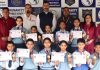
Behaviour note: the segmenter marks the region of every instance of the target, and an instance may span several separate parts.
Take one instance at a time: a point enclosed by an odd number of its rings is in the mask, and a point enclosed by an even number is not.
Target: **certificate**
[[[46,38],[50,38],[53,43],[54,41],[54,35],[52,34],[43,34],[42,36],[43,40]]]
[[[79,39],[77,38],[82,38],[82,31],[72,31],[73,37],[74,38]]]
[[[7,61],[12,60],[12,53],[10,52],[0,52],[0,61]]]
[[[34,40],[35,41],[37,41],[37,33],[33,33],[31,34],[26,34],[26,39],[30,39],[30,38]]]
[[[30,51],[31,50],[27,49],[18,48],[17,51],[17,57],[29,58],[30,56]]]
[[[74,54],[73,57],[73,63],[76,64],[86,64],[86,55]]]
[[[58,40],[60,41],[64,40],[68,42],[69,40],[69,34],[67,33],[58,33]]]
[[[64,59],[65,53],[56,52],[52,52],[51,57],[51,61],[55,62],[54,61],[64,62]]]
[[[33,54],[34,62],[37,63],[41,62],[46,63],[46,54]]]
[[[10,30],[10,37],[13,38],[21,38],[21,30]]]

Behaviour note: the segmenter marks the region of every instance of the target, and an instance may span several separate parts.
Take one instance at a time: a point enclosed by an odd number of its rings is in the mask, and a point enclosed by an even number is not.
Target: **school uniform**
[[[45,61],[47,62],[40,65],[38,66],[40,66],[40,70],[54,70],[55,68],[54,69],[54,65],[51,61],[49,64],[47,60]],[[46,49],[44,49],[40,51],[39,54],[46,54],[48,57],[48,53],[50,55],[52,54],[50,53],[55,51],[51,49],[47,54]]]
[[[91,54],[91,59],[94,59],[93,57],[96,56],[96,61],[94,65],[91,63],[90,63],[89,67],[90,65],[91,70],[100,70],[100,54],[96,53],[95,52],[92,56]],[[92,61],[93,61],[94,60],[92,60]]]
[[[12,70],[17,70],[17,69],[19,66],[19,58],[16,57],[16,61],[12,61],[12,60],[0,62],[0,66],[3,68],[0,69]],[[14,54],[16,55],[15,52]],[[12,53],[13,53],[13,52],[12,51]]]
[[[14,41],[15,47],[15,52],[17,48],[24,48],[25,46],[25,45],[24,41],[25,43],[24,38],[12,38],[13,43]],[[24,33],[27,33],[27,31],[24,27],[20,26],[16,26],[11,29],[12,30],[20,30]]]
[[[37,64],[36,64],[33,62],[31,57],[29,58],[24,58],[24,63],[21,63],[20,61],[20,66],[23,66],[23,70],[37,70]],[[32,54],[36,53],[35,54],[38,52],[36,51],[35,52],[34,48]]]
[[[65,30],[64,31],[60,30],[61,31],[57,31],[55,37],[56,37],[56,41],[60,41],[58,40],[59,34],[60,33],[65,34],[63,33],[68,34],[69,34],[69,32]]]
[[[80,67],[76,66],[78,65],[73,62],[73,70],[88,70],[89,69],[89,65],[87,64],[81,64],[81,66]],[[72,55],[73,56],[77,54],[78,55],[88,55],[86,56],[90,57],[90,53],[88,53],[88,52],[84,50],[81,54],[79,51],[75,51]]]
[[[65,62],[60,62],[60,64],[58,66],[58,70],[70,70],[70,69],[67,59],[68,61],[67,57],[69,53],[67,52],[65,52],[64,61]]]
[[[77,45],[77,40],[79,39],[74,38],[71,43],[72,51],[75,52],[73,51],[78,50]],[[78,27],[80,28],[75,28],[71,29],[70,33],[72,33],[74,31],[82,31],[82,34],[85,34],[85,32],[82,28]]]

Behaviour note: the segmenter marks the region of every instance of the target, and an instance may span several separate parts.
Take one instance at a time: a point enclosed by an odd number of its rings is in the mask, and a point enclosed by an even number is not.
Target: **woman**
[[[95,37],[95,33],[96,27],[94,22],[93,24],[92,17],[90,14],[87,14],[84,18],[84,22],[82,26],[82,27],[86,33],[86,45],[85,49],[92,54],[94,51],[94,43]]]

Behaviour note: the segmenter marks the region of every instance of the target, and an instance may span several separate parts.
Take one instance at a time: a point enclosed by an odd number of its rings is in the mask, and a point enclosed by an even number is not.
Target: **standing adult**
[[[0,18],[0,50],[6,50],[6,45],[8,38],[9,34],[9,30],[16,25],[15,20],[9,16],[9,8],[8,7],[4,7],[3,9],[2,7],[2,11],[3,17]]]
[[[30,13],[32,13],[32,6],[30,4],[26,4],[25,7],[25,14],[22,15],[23,21],[23,27],[29,31],[30,32],[32,26],[36,26],[36,16]]]
[[[37,22],[36,20],[37,26],[37,28],[39,32],[40,33],[42,34],[46,31],[44,30],[46,25],[48,25],[52,28],[52,32],[55,30],[56,26],[56,19],[55,15],[50,12],[49,11],[49,3],[46,1],[44,1],[43,6],[43,12],[40,13],[37,17]]]
[[[66,28],[69,32],[73,27],[73,18],[74,17],[70,16],[70,12],[68,7],[64,7],[63,9],[62,16],[58,19],[57,26],[58,26],[59,26],[60,23],[62,21],[66,22]],[[58,29],[56,30],[59,30],[59,27],[56,28]]]
[[[96,28],[95,24],[92,19],[92,16],[89,14],[87,14],[84,18],[84,23],[82,25],[84,26],[82,26],[84,30],[86,33],[86,45],[85,49],[90,53],[92,54],[94,51],[94,44],[96,33]]]

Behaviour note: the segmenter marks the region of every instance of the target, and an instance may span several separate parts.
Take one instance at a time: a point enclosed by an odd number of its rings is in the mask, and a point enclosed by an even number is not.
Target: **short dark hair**
[[[9,12],[9,8],[7,7],[3,7],[2,10],[8,10]]]
[[[31,29],[34,28],[37,30],[37,27],[36,26],[32,26]]]
[[[31,39],[27,39],[26,42],[26,44],[30,41],[34,43],[34,40],[30,38]]]
[[[48,38],[48,37],[44,39],[43,42],[44,44],[45,40],[51,41],[49,42],[51,43],[52,42],[50,38]]]
[[[48,4],[50,3],[46,0],[44,0],[43,3],[43,4],[48,3]]]
[[[77,43],[84,43],[85,45],[85,40],[83,38],[79,38],[77,41]]]
[[[23,22],[23,18],[21,16],[17,16],[19,17],[16,17],[16,22],[17,20],[17,19],[21,19]]]
[[[68,43],[64,40],[63,40],[61,41],[60,41],[59,45],[62,45],[60,44],[65,43],[68,47]]]
[[[76,17],[75,19],[74,17],[74,21],[77,20],[80,22],[80,19]]]
[[[97,45],[100,45],[100,42],[95,42],[95,46],[94,44],[95,48]]]
[[[14,41],[7,41],[7,45],[5,46],[8,46],[8,44],[11,44],[15,46],[16,45],[12,42]]]

